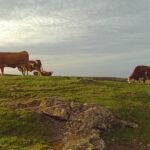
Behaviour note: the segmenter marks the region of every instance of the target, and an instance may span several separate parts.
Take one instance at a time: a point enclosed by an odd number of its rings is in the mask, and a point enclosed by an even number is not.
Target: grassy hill
[[[88,103],[95,103],[103,106],[109,109],[115,113],[115,114],[123,119],[138,123],[140,128],[136,129],[122,129],[117,132],[106,135],[104,135],[109,144],[109,142],[128,144],[139,145],[145,145],[150,143],[150,85],[138,84],[132,84],[130,85],[125,82],[124,79],[121,79],[93,78],[61,77],[36,77],[28,76],[30,77],[14,76],[6,76],[0,78],[0,150],[17,150],[21,149],[28,150],[46,150],[51,147],[52,141],[53,140],[52,135],[56,133],[49,123],[49,121],[44,119],[39,115],[29,110],[25,109],[13,110],[11,107],[17,103],[25,103],[28,101],[38,100],[39,102],[44,101],[47,97],[54,96],[65,101],[65,100],[85,102]]]

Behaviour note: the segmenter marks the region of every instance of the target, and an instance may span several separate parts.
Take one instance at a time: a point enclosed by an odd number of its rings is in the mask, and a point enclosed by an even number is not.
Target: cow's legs
[[[27,72],[27,77],[29,75],[28,72],[28,70],[26,70]]]
[[[25,66],[24,68],[24,74],[28,76],[29,74],[28,70]]]
[[[143,78],[143,82],[145,85],[146,81],[146,78]]]
[[[25,76],[25,72],[23,68],[22,71],[22,75]]]
[[[1,69],[1,76],[5,75],[4,74],[4,68],[3,65],[0,69]]]
[[[28,68],[24,66],[22,67],[23,71],[23,76],[27,75],[28,77]]]
[[[38,72],[38,76],[41,76],[42,74],[41,69],[36,69]]]
[[[20,69],[22,73],[23,76],[25,76],[25,70],[23,66],[21,66]]]
[[[21,72],[23,76],[24,74],[23,67],[20,67],[19,69]]]
[[[40,71],[38,71],[38,76],[41,76],[42,75]]]
[[[23,69],[23,76],[25,76],[26,70],[24,66]]]

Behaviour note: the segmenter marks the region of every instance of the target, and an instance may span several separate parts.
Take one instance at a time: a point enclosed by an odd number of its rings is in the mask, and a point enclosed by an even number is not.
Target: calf
[[[43,72],[42,65],[42,64],[40,60],[30,60],[28,64],[28,68],[27,66],[26,71],[28,76],[28,72],[31,72],[36,70],[38,73],[38,75],[41,75],[42,70]],[[22,71],[22,68],[18,67],[18,70]]]
[[[52,72],[42,71],[41,74],[43,76],[52,76],[53,72],[51,71]],[[35,70],[33,74],[35,75],[33,76],[38,76],[38,72],[36,71]]]

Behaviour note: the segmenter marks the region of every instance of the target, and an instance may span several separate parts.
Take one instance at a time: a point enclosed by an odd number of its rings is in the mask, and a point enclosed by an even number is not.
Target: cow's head
[[[28,67],[28,71],[33,71],[35,68],[34,63],[31,61],[29,61]]]
[[[127,81],[130,85],[131,81],[130,83],[130,77],[128,77]]]
[[[135,81],[132,76],[129,76],[127,82],[130,84]]]

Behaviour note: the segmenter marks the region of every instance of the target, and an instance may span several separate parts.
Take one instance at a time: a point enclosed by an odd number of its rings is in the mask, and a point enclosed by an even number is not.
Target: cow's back
[[[137,66],[134,70],[131,76],[130,77],[134,79],[144,78],[146,75],[147,74],[145,73],[150,74],[150,67],[146,66]]]
[[[29,61],[29,56],[28,52],[24,51],[20,52],[0,52],[0,65],[2,65],[10,67],[15,67],[20,66],[25,64],[27,65]]]

